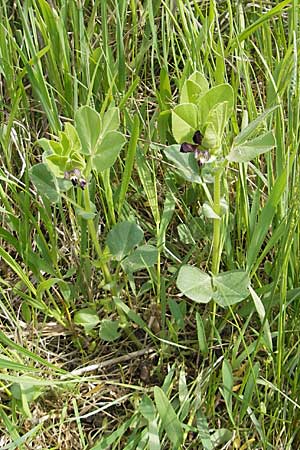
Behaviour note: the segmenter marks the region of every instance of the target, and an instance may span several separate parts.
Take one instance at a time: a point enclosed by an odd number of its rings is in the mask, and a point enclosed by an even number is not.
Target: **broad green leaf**
[[[68,122],[66,124],[65,122],[64,132],[68,138],[70,147],[70,152],[80,153],[81,149],[81,142],[79,138],[78,134],[74,126]]]
[[[88,155],[92,155],[96,152],[96,147],[102,128],[100,115],[93,109],[88,106],[83,106],[76,111],[75,116],[75,126],[81,142],[81,153]]]
[[[110,342],[114,341],[120,337],[120,333],[118,330],[119,326],[119,322],[111,320],[105,319],[101,321],[99,332],[99,337],[104,340]]]
[[[171,404],[163,390],[157,386],[154,386],[154,396],[156,407],[158,411],[163,427],[169,439],[172,443],[174,447],[178,449],[181,445],[183,441],[183,429],[181,423],[178,418]]]
[[[190,299],[195,301],[199,303],[208,303],[212,297],[214,293],[212,289],[211,282],[211,277],[207,274],[203,272],[199,269],[195,267],[185,265],[181,267],[178,275],[176,284],[179,290],[186,296]]]
[[[29,173],[30,178],[32,182],[35,186],[38,191],[41,195],[46,197],[52,202],[58,202],[60,197],[59,198],[58,188],[57,184],[56,179],[53,174],[45,163],[40,163],[30,168]]]
[[[180,145],[173,145],[165,148],[165,153],[167,157],[175,166],[178,170],[178,174],[188,181],[197,183],[202,185],[202,180],[199,174],[199,167],[195,158],[194,153],[184,153],[180,152]]]
[[[219,219],[220,221],[220,216],[217,214],[215,212],[212,207],[209,203],[205,202],[202,206],[202,212],[205,217],[211,219]]]
[[[228,116],[227,109],[228,111],[228,102],[221,102],[216,105],[211,109],[207,118],[207,126],[206,126],[202,144],[205,148],[212,149],[221,147],[224,130],[227,122]]]
[[[181,92],[180,99],[180,103],[193,103],[197,104],[199,102],[200,98],[209,88],[208,83],[204,75],[197,71],[196,70],[184,83]]]
[[[227,102],[227,109],[226,114],[223,119],[226,123],[232,112],[234,103],[233,88],[228,84],[222,84],[212,88],[203,95],[200,100],[198,105],[199,111],[199,122],[202,128],[203,128],[205,124],[209,122],[208,118],[210,112],[217,104]]]
[[[186,104],[181,104],[175,107],[172,112],[172,130],[174,138],[177,143],[182,143],[186,141],[191,143],[194,134],[197,129],[198,125],[198,111],[197,106],[191,103],[184,103]]]
[[[123,135],[116,131],[109,131],[98,144],[93,157],[92,158],[92,168],[98,172],[102,172],[109,168],[113,165],[117,158],[121,150],[125,143],[125,139]]]
[[[74,316],[74,323],[83,327],[87,333],[89,332],[96,327],[99,323],[100,322],[99,317],[97,313],[94,309],[90,308],[85,308],[76,312]]]
[[[151,245],[144,245],[139,247],[129,256],[122,261],[122,265],[126,273],[131,273],[141,269],[154,266],[157,262],[158,253],[157,248]]]
[[[104,115],[102,121],[102,127],[101,134],[104,136],[107,132],[111,131],[115,131],[119,128],[120,122],[119,114],[119,110],[117,107],[113,107],[109,109],[108,109]]]
[[[254,120],[250,122],[250,124],[245,127],[234,139],[234,146],[238,146],[245,143],[258,128],[265,120],[271,113],[279,107],[279,105],[277,105],[273,107],[268,109],[261,114]]]
[[[52,140],[49,140],[49,146],[52,152],[57,155],[64,156],[65,156],[65,150],[61,142],[56,141]]]
[[[66,133],[64,132],[59,132],[58,135],[60,144],[62,148],[62,154],[64,155],[68,155],[70,151],[71,146],[70,143],[69,139]]]
[[[233,145],[233,146],[228,155],[227,158],[230,162],[236,162],[241,163],[250,161],[261,154],[265,153],[271,150],[276,144],[275,137],[271,131],[261,136],[237,146]]]
[[[213,276],[213,283],[215,290],[213,293],[213,298],[219,305],[224,307],[238,303],[245,299],[249,294],[249,279],[247,273],[243,271],[229,271]]]
[[[120,261],[126,256],[133,250],[135,246],[139,245],[143,238],[144,234],[140,227],[133,222],[126,221],[114,225],[108,234],[106,241],[108,246],[111,253],[116,259]]]
[[[66,171],[67,169],[66,168],[68,160],[68,157],[55,154],[47,155],[44,161],[55,176],[56,177],[63,177],[65,169]]]
[[[180,104],[187,103],[192,103],[196,104],[199,102],[200,98],[204,93],[201,88],[198,84],[191,80],[186,80],[183,86],[182,91],[180,98]]]

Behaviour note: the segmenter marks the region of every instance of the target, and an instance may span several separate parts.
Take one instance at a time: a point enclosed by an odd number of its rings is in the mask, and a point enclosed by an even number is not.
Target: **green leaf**
[[[246,413],[248,408],[251,407],[251,402],[255,388],[257,385],[257,380],[259,375],[260,367],[259,363],[257,361],[253,366],[251,365],[248,370],[247,377],[248,375],[248,379],[244,389],[242,400],[242,403],[239,414],[240,419],[242,420]]]
[[[29,175],[32,182],[35,186],[38,192],[48,198],[50,202],[58,202],[60,197],[58,192],[58,188],[57,184],[56,179],[53,174],[45,163],[41,163],[32,167],[29,171]]]
[[[76,215],[86,220],[93,219],[95,216],[97,212],[97,211],[96,207],[94,203],[90,201],[89,207],[89,211],[82,207],[77,204],[75,207],[75,211]]]
[[[206,78],[200,72],[196,71],[184,82],[181,92],[180,99],[180,103],[193,103],[198,104],[201,97],[205,92],[207,92],[209,87]]]
[[[178,275],[176,284],[179,290],[186,296],[190,299],[198,303],[208,303],[212,297],[214,293],[212,289],[211,282],[211,277],[207,274],[203,272],[199,269],[195,267],[185,265],[181,267]]]
[[[172,112],[172,130],[174,138],[177,143],[182,143],[186,141],[191,143],[194,134],[197,129],[198,125],[198,109],[196,105],[192,103],[184,103],[186,104],[181,104],[175,107]]]
[[[195,158],[194,153],[184,153],[180,152],[180,145],[173,145],[165,148],[165,153],[167,157],[175,166],[178,170],[181,176],[188,181],[197,183],[202,185],[202,180],[199,174],[199,167]]]
[[[74,126],[71,124],[67,122],[64,127],[64,132],[67,137],[68,137],[69,143],[70,152],[80,153],[81,149],[81,142],[79,138],[78,134]]]
[[[221,391],[224,398],[227,410],[230,418],[233,423],[233,425],[235,425],[232,414],[232,391],[234,383],[231,365],[227,359],[223,359],[222,370],[223,388]]]
[[[144,234],[140,227],[133,222],[125,221],[115,225],[108,234],[106,241],[110,251],[113,256],[119,261],[120,261],[126,256],[142,241]]]
[[[250,161],[261,154],[265,153],[271,150],[276,144],[275,137],[271,131],[244,143],[240,145],[233,145],[233,146],[228,155],[227,158],[230,162],[236,162],[241,163]]]
[[[220,103],[227,102],[227,109],[226,113],[223,118],[223,122],[227,122],[232,112],[234,103],[233,88],[228,84],[222,84],[212,88],[203,95],[200,100],[198,105],[199,115],[199,122],[202,128],[209,122],[208,118],[210,113],[214,107]]]
[[[12,394],[13,398],[17,400],[22,400],[23,396],[25,398],[27,402],[31,402],[38,398],[41,394],[43,389],[39,386],[36,385],[35,380],[36,379],[32,378],[32,382],[28,381],[31,378],[27,376],[27,381],[21,381],[22,379],[22,375],[20,378],[20,383],[13,383],[10,389]]]
[[[197,333],[199,349],[204,355],[207,355],[208,353],[208,348],[205,330],[203,322],[199,312],[196,312],[196,317]]]
[[[159,435],[159,430],[156,418],[156,412],[155,407],[150,397],[145,395],[140,402],[139,409],[142,415],[148,422],[148,436],[149,450],[161,450]]]
[[[195,244],[195,240],[189,228],[186,224],[182,223],[177,226],[177,230],[179,238],[181,242],[187,245],[193,245]]]
[[[277,206],[281,199],[283,191],[286,189],[287,183],[288,171],[287,173],[288,168],[285,168],[276,180],[268,200],[263,208],[256,224],[254,230],[248,249],[247,260],[247,268],[250,272],[258,254],[261,250],[261,247],[266,235],[269,231],[270,225],[271,224],[277,208]],[[289,167],[293,167],[290,164]]]
[[[238,146],[245,143],[258,128],[265,120],[271,113],[279,107],[279,105],[277,105],[273,107],[268,109],[261,114],[247,126],[235,137],[234,142],[234,146]]]
[[[99,333],[99,337],[104,340],[110,342],[114,341],[120,337],[120,333],[118,330],[119,326],[119,322],[111,320],[105,319],[101,321],[101,323]]]
[[[96,147],[101,131],[101,119],[99,114],[93,109],[88,106],[83,106],[76,111],[75,116],[75,122],[76,130],[79,136],[81,143],[81,153],[88,155],[94,155]]]
[[[56,177],[62,177],[64,174],[65,169],[66,171],[66,166],[68,161],[68,157],[55,154],[51,154],[47,156],[46,156],[44,160],[47,165],[52,172],[55,176]]]
[[[157,248],[151,245],[144,245],[139,247],[129,256],[122,261],[122,265],[126,273],[131,273],[141,269],[154,266],[157,262],[158,253]]]
[[[245,299],[249,294],[249,278],[246,272],[242,271],[229,271],[213,276],[213,285],[215,289],[213,293],[213,298],[219,305],[224,307],[238,303]]]
[[[227,109],[228,111],[228,102],[221,102],[216,105],[211,109],[207,118],[207,126],[206,126],[202,144],[206,148],[210,149],[219,148],[221,145],[225,126],[227,122],[228,116]]]
[[[104,114],[102,122],[102,129],[101,134],[104,136],[107,132],[112,131],[114,131],[118,129],[120,124],[119,111],[120,110],[116,107],[112,107]]]
[[[100,321],[97,313],[94,309],[90,308],[85,308],[76,312],[74,316],[74,323],[83,327],[87,333],[91,331],[93,329],[98,325]]]
[[[269,322],[267,318],[265,318],[266,314],[265,310],[264,305],[260,298],[251,286],[249,286],[249,290],[255,306],[257,312],[261,322],[263,324],[263,328],[265,336],[265,340],[267,345],[271,352],[273,350],[272,337]]]
[[[169,439],[173,443],[174,448],[179,449],[183,441],[183,431],[181,423],[178,418],[171,404],[163,390],[156,386],[154,388],[154,396],[156,407],[158,411],[163,427]]]
[[[220,428],[213,433],[210,438],[213,445],[213,449],[215,449],[219,447],[221,445],[223,445],[229,442],[232,438],[233,433],[229,430],[228,429]]]
[[[125,143],[125,139],[123,135],[116,131],[109,131],[98,144],[93,157],[92,158],[92,168],[98,172],[102,172],[109,168],[113,165],[117,158],[121,150]]]
[[[139,405],[139,409],[142,415],[146,420],[150,421],[154,419],[155,419],[156,413],[156,411],[153,403],[150,397],[146,395],[144,395]]]
[[[201,408],[200,407],[196,413],[196,424],[201,442],[204,450],[213,450],[214,448],[212,441],[211,441],[209,429],[206,417],[205,417],[203,412]]]

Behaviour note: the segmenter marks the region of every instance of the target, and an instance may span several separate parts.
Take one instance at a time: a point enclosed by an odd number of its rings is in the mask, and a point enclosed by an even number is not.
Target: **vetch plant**
[[[52,202],[59,202],[62,195],[74,186],[79,186],[83,191],[83,198],[77,197],[77,201],[82,204],[75,204],[76,213],[87,221],[89,233],[98,257],[98,264],[101,269],[106,283],[111,283],[111,275],[104,257],[103,250],[100,246],[94,221],[96,210],[95,206],[91,201],[89,191],[89,183],[93,173],[101,173],[113,166],[125,142],[125,138],[118,130],[120,123],[118,108],[112,107],[101,117],[99,113],[88,106],[83,106],[75,113],[75,126],[67,122],[64,127],[64,131],[59,132],[57,140],[39,139],[38,144],[44,149],[43,162],[32,167],[30,173],[31,179],[40,193],[45,196]],[[72,201],[69,196],[68,201]]]
[[[165,154],[174,165],[181,176],[188,181],[202,185],[209,202],[206,206],[206,215],[213,220],[212,254],[211,275],[188,265],[181,266],[177,280],[177,286],[181,292],[189,298],[199,303],[207,303],[211,300],[224,307],[238,303],[249,295],[249,271],[238,270],[219,273],[222,250],[221,228],[222,224],[222,216],[226,210],[221,192],[222,182],[226,181],[226,169],[229,163],[245,163],[261,154],[271,150],[275,145],[275,141],[272,131],[257,135],[260,126],[275,108],[266,111],[241,131],[233,140],[230,150],[226,152],[227,147],[223,145],[225,128],[229,121],[234,107],[234,97],[232,87],[228,84],[223,84],[210,88],[206,79],[201,73],[195,71],[184,83],[181,91],[180,102],[172,111],[172,131],[175,139],[179,145],[172,145],[166,149]],[[213,183],[213,196],[211,196],[208,184]]]

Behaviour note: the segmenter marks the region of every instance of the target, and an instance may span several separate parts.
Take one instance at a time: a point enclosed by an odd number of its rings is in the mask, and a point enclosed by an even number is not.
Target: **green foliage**
[[[133,222],[126,221],[115,225],[108,234],[106,241],[112,255],[119,261],[120,261],[126,256],[142,241],[143,237],[143,232],[140,227]]]
[[[226,307],[240,302],[249,296],[248,288],[249,282],[249,278],[246,272],[240,271],[231,271],[218,274],[212,277],[195,267],[187,266],[182,266],[177,277],[177,286],[182,293],[192,300],[198,303],[208,303],[212,298],[221,306]]]
[[[108,342],[112,342],[119,338],[120,337],[120,333],[118,330],[119,326],[119,322],[111,320],[105,319],[101,321],[99,332],[99,337],[103,340]]]
[[[85,308],[75,312],[74,319],[74,323],[83,327],[86,333],[88,333],[92,330],[98,325],[100,321],[99,317],[97,313],[94,309],[90,308]]]
[[[70,171],[78,168],[88,176],[91,169],[98,173],[103,172],[113,166],[121,150],[125,143],[125,139],[122,134],[117,131],[120,124],[118,108],[111,108],[107,110],[102,119],[97,111],[88,106],[83,106],[76,111],[75,118],[75,127],[67,122],[64,131],[58,134],[58,140],[48,140],[44,138],[39,140],[38,144],[44,149],[43,160],[57,178],[63,178],[66,171]],[[33,181],[36,185],[37,180],[33,177]]]
[[[3,448],[78,448],[139,450],[244,448],[298,448],[299,372],[299,128],[299,22],[296,2],[285,0],[266,9],[264,2],[158,2],[73,2],[22,1],[2,2],[0,9],[1,124],[0,129],[0,336],[1,370],[0,441]],[[183,142],[194,145],[190,154],[179,152]],[[193,141],[196,130],[203,135],[197,147]]]
[[[183,438],[183,431],[181,423],[178,418],[169,400],[163,390],[156,386],[154,388],[154,398],[158,413],[162,422],[162,425],[170,441],[172,442],[173,448],[178,448],[182,444]]]
[[[46,164],[41,163],[32,167],[29,172],[31,180],[36,187],[39,193],[47,198],[52,202],[58,202],[59,198],[58,187],[57,182],[55,177]]]

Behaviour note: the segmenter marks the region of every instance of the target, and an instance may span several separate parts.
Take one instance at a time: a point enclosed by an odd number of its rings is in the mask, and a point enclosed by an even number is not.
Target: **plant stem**
[[[220,257],[220,240],[221,222],[221,218],[217,218],[213,220],[213,243],[212,266],[212,274],[217,275],[219,271]],[[214,212],[220,217],[221,213],[221,179],[222,169],[220,169],[215,173],[214,188]]]
[[[106,283],[110,283],[111,281],[111,275],[107,265],[103,260],[103,252],[100,245],[98,240],[94,222],[93,219],[87,219],[87,221],[89,232],[99,260],[100,267],[101,269]],[[87,185],[84,190],[84,197],[85,209],[87,213],[91,212],[91,207],[90,202],[88,185]]]
[[[217,275],[219,271],[220,257],[220,241],[221,221],[220,216],[221,214],[221,183],[222,167],[216,171],[214,182],[214,212],[220,217],[218,218],[213,219],[213,234],[212,269],[212,274]],[[211,342],[213,342],[215,332],[216,312],[216,302],[212,300],[212,321],[211,338]],[[211,349],[210,359],[213,360],[213,345]]]

